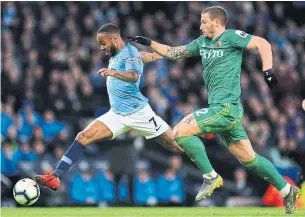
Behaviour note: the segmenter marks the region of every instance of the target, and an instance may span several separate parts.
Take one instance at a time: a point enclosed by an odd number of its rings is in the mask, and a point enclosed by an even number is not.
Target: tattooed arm
[[[186,46],[172,47],[158,43],[159,42],[152,41],[151,45],[150,46],[154,51],[160,55],[165,57],[171,60],[175,60],[183,58],[188,58],[194,56],[187,50]]]
[[[196,51],[191,52],[187,46],[171,47],[167,45],[161,44],[148,38],[141,36],[137,36],[131,37],[133,36],[128,36],[127,39],[134,42],[141,44],[145,46],[149,46],[151,48],[158,54],[169,59],[174,60],[182,58],[186,58],[199,55],[198,54],[198,47],[194,50]],[[194,41],[190,44],[196,44],[196,41]]]

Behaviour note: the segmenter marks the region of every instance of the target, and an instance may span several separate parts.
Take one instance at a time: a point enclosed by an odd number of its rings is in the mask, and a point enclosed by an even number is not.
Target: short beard
[[[111,57],[112,56],[113,56],[117,54],[117,52],[115,46],[112,44],[110,48]]]
[[[212,33],[209,32],[205,37],[209,39],[212,39]]]

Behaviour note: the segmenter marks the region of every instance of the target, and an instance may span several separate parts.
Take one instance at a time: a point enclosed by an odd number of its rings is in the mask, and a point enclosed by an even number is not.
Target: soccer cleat
[[[54,191],[56,191],[60,189],[60,182],[59,178],[55,176],[52,174],[48,173],[47,175],[36,175],[34,178],[39,185],[43,187],[46,187]]]
[[[285,197],[283,202],[286,210],[286,214],[293,214],[296,208],[296,202],[299,197],[300,197],[301,193],[300,189],[296,187],[291,185],[290,191],[288,195]]]
[[[204,181],[195,199],[197,201],[201,200],[206,198],[206,196],[211,196],[215,189],[220,187],[223,186],[223,180],[221,176],[219,175],[216,176],[218,177],[211,179],[204,179]]]

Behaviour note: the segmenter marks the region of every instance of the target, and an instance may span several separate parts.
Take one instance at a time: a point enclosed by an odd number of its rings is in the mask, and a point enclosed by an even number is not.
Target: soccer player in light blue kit
[[[97,118],[82,131],[78,133],[75,139],[58,164],[53,174],[41,175],[35,176],[35,180],[41,185],[55,191],[60,188],[60,178],[82,155],[84,149],[88,144],[105,139],[113,139],[126,132],[133,129],[148,139],[153,138],[164,147],[173,152],[178,153],[183,153],[183,149],[175,142],[172,131],[168,124],[153,111],[148,103],[148,99],[142,95],[139,89],[140,78],[143,72],[143,63],[151,62],[163,58],[155,53],[139,52],[136,47],[124,42],[121,37],[119,27],[109,23],[104,25],[99,29],[96,39],[107,56],[111,57],[108,68],[100,69],[98,73],[107,78],[107,89],[109,96],[111,109],[105,114]]]

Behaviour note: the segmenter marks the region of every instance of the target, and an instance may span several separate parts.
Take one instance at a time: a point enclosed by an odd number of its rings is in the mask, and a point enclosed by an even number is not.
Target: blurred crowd
[[[145,170],[139,170],[133,181],[134,190],[129,192],[128,185],[128,181],[124,176],[119,182],[115,182],[114,174],[108,170],[99,173],[96,177],[90,173],[89,166],[85,161],[80,168],[80,173],[76,175],[72,180],[70,188],[70,197],[72,201],[80,203],[98,203],[100,202],[108,204],[132,205],[136,204],[146,206],[152,206],[157,204],[162,205],[178,205],[183,203],[185,197],[183,181],[180,177],[176,175],[176,170],[172,167],[166,169],[165,173],[155,177],[151,177],[149,173]],[[84,186],[81,189],[80,186]]]
[[[289,17],[293,14],[304,9],[304,5],[281,2],[276,3],[256,2],[161,2],[155,3],[133,2],[45,2],[2,2],[1,49],[1,172],[7,176],[16,174],[19,161],[58,160],[73,140],[76,133],[84,127],[87,122],[104,113],[109,109],[105,80],[96,73],[100,68],[107,67],[108,59],[101,51],[95,39],[96,33],[100,26],[107,22],[113,23],[120,27],[123,37],[130,35],[142,35],[172,46],[185,45],[199,36],[200,15],[203,8],[214,5],[224,6],[229,16],[228,28],[239,29],[265,38],[272,44],[273,54],[273,70],[279,79],[279,85],[276,90],[270,91],[264,81],[261,72],[261,61],[258,52],[245,51],[241,78],[242,94],[241,98],[245,111],[243,123],[256,152],[270,159],[284,175],[291,177],[297,183],[303,178],[299,175],[305,172],[305,114],[300,105],[305,96],[305,24]],[[186,114],[203,107],[207,107],[207,93],[202,76],[202,67],[198,57],[186,60],[170,61],[164,59],[145,65],[143,78],[140,85],[143,94],[148,97],[154,110],[172,126],[178,123]],[[137,190],[138,184],[150,180],[147,172],[141,172],[135,181]],[[88,179],[87,175],[82,174],[73,181],[77,183]],[[150,191],[159,192],[153,187],[149,187]],[[137,45],[140,50],[148,49]],[[151,198],[161,198],[155,195]],[[111,176],[106,174],[104,179]]]

